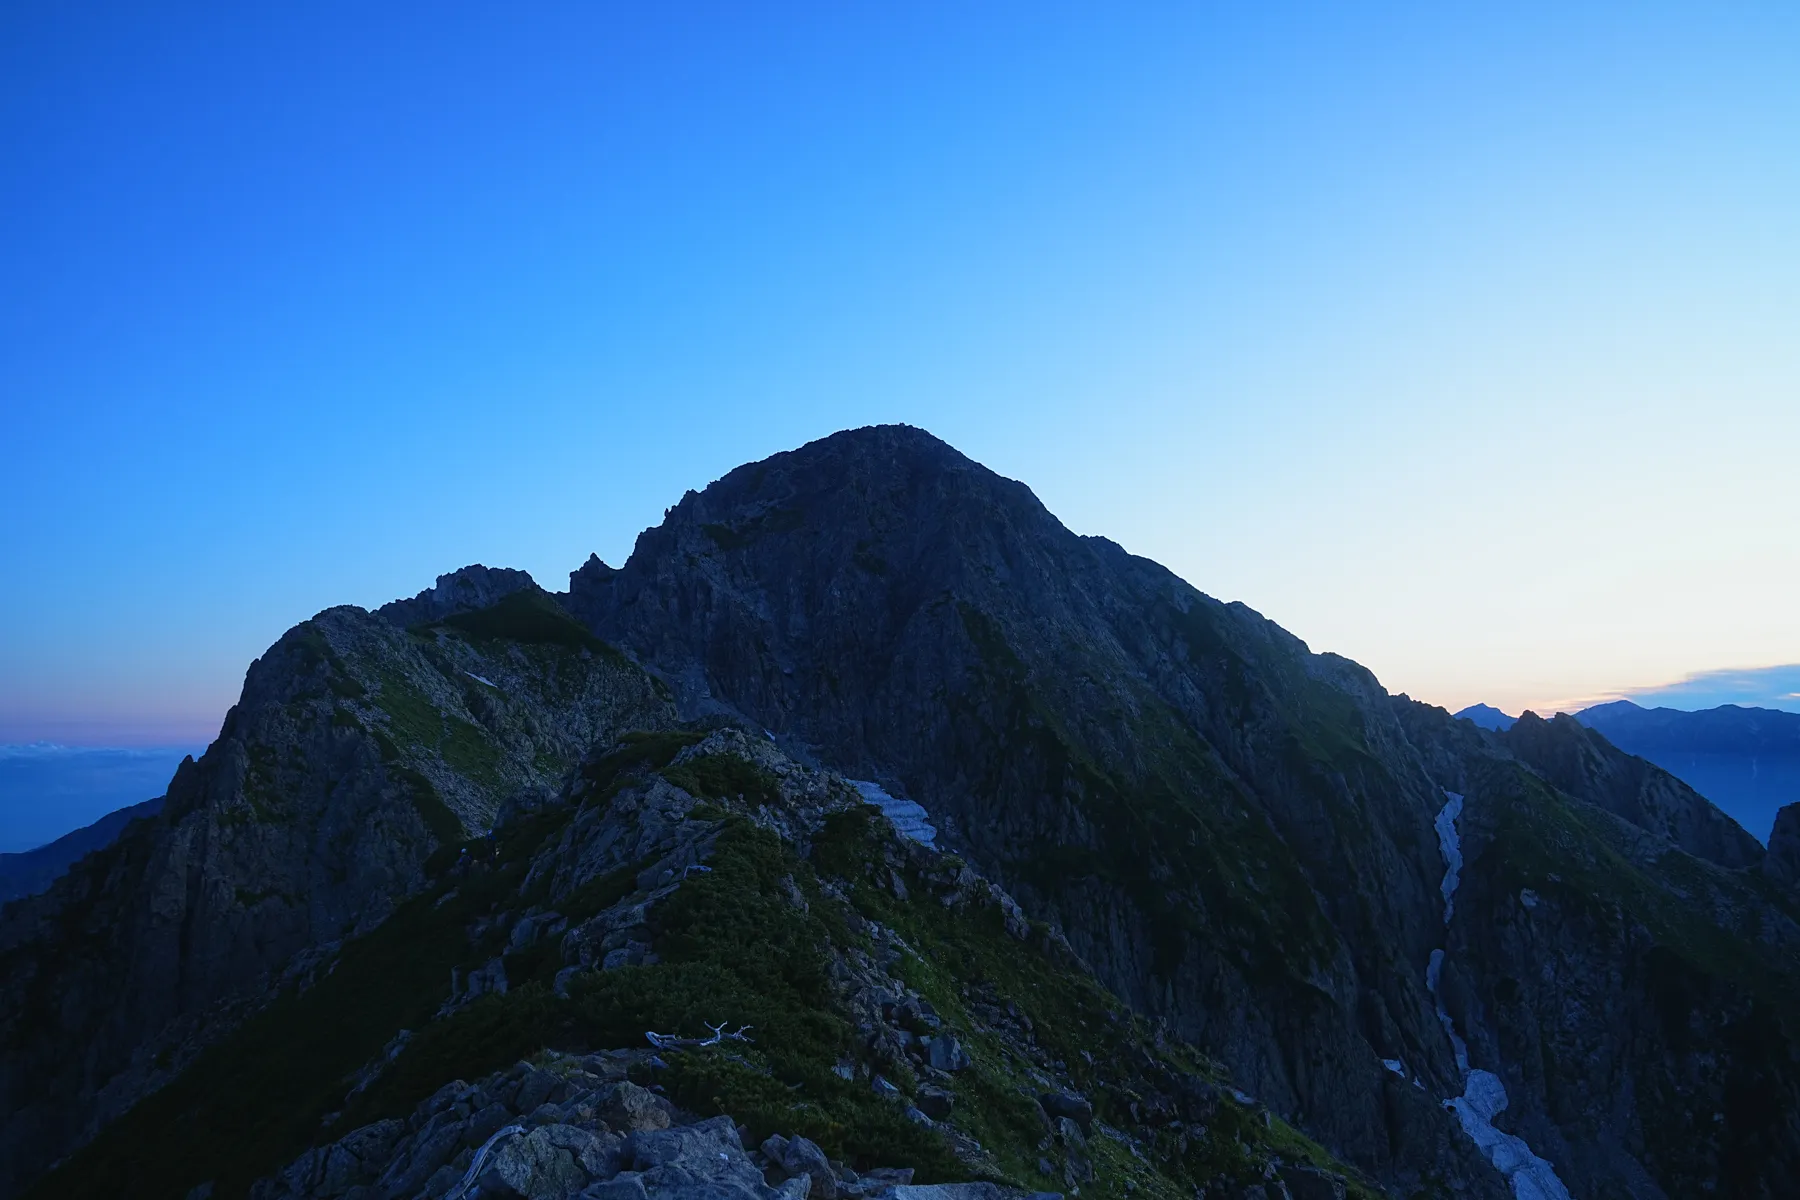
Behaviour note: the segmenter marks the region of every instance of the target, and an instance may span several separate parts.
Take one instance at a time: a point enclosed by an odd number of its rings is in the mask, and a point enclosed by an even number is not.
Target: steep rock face
[[[918,430],[881,427],[842,434],[737,470],[677,505],[617,572],[594,560],[572,576],[568,607],[671,680],[688,711],[733,710],[829,763],[925,805],[944,842],[968,854],[1034,912],[1055,919],[1108,986],[1222,1058],[1246,1087],[1373,1173],[1401,1188],[1448,1179],[1478,1195],[1505,1187],[1438,1104],[1464,1085],[1424,976],[1432,951],[1451,943],[1443,991],[1454,1016],[1467,1021],[1475,1065],[1506,1076],[1513,1103],[1497,1121],[1568,1165],[1577,1195],[1647,1195],[1726,1177],[1720,1141],[1675,1164],[1652,1144],[1687,1094],[1608,1090],[1701,1043],[1731,1071],[1768,1048],[1787,1053],[1785,1025],[1744,1043],[1719,1025],[1691,1043],[1667,1021],[1641,1026],[1649,1051],[1515,1066],[1532,1046],[1488,1019],[1530,967],[1531,944],[1472,935],[1519,903],[1492,886],[1496,822],[1534,793],[1557,794],[1486,735],[1438,710],[1392,701],[1364,669],[1307,646],[1243,606],[1212,601],[1157,565],[1063,528],[1021,484],[999,478]],[[1731,832],[1682,809],[1679,785],[1650,769],[1631,796],[1656,830],[1606,825],[1606,837],[1638,842],[1641,944],[1609,928],[1574,927],[1560,947],[1569,988],[1620,976],[1615,994],[1589,996],[1665,1017],[1639,968],[1681,928],[1718,926],[1732,953],[1768,958],[1771,998],[1796,974],[1792,945],[1748,932],[1758,915],[1777,932],[1787,916],[1707,875],[1723,915],[1688,894],[1658,863],[1675,836],[1726,861],[1753,859]],[[1473,880],[1447,932],[1439,888],[1445,868],[1434,826],[1447,787],[1466,794]],[[1753,1195],[1793,1146],[1784,1127],[1733,1194]],[[1721,990],[1742,978],[1684,942],[1674,959]],[[1548,989],[1505,1011],[1513,1022],[1581,997]],[[1602,1133],[1620,1148],[1589,1153],[1582,1140]],[[1617,798],[1589,786],[1591,803]]]
[[[1455,1076],[1422,976],[1436,937],[1437,850],[1430,822],[1441,801],[1365,671],[1305,645],[1241,605],[1222,605],[1107,541],[1071,535],[1032,496],[914,429],[875,429],[839,436],[740,470],[678,505],[617,573],[586,569],[571,580],[570,607],[672,678],[693,710],[726,704],[854,774],[871,774],[926,805],[935,823],[1033,910],[1056,919],[1109,985],[1220,1055],[1247,1087],[1371,1168],[1404,1176],[1423,1164],[1487,1185],[1435,1105]],[[1411,1063],[1433,1086],[1416,1089],[1381,1067],[1384,1057]]]
[[[1475,1063],[1499,1074],[1511,1099],[1506,1125],[1552,1161],[1576,1197],[1631,1198],[1696,1195],[1779,1196],[1800,1167],[1800,1127],[1790,1115],[1800,1094],[1800,1041],[1792,1020],[1800,973],[1800,905],[1775,903],[1755,870],[1725,868],[1677,848],[1669,839],[1613,812],[1615,778],[1604,771],[1575,775],[1573,793],[1559,791],[1503,754],[1508,740],[1445,725],[1440,711],[1402,699],[1394,701],[1411,739],[1451,787],[1472,797],[1461,822],[1464,865],[1446,943],[1444,998]]]
[[[1528,711],[1501,737],[1511,753],[1543,774],[1552,784],[1668,841],[1695,856],[1731,868],[1751,866],[1762,861],[1763,845],[1704,797],[1652,763],[1616,749],[1603,736],[1565,713],[1547,721]]]
[[[378,610],[378,614],[401,628],[441,621],[450,616],[491,607],[513,593],[535,589],[536,584],[527,572],[506,568],[489,568],[479,563],[437,577],[434,586],[409,599],[393,601]]]
[[[1786,805],[1778,811],[1771,835],[1763,868],[1766,874],[1779,883],[1800,893],[1800,803]]]
[[[247,674],[243,695],[206,755],[179,768],[158,816],[133,823],[117,843],[86,858],[44,895],[9,905],[0,919],[0,1195],[9,1192],[181,1069],[194,1051],[259,1002],[271,978],[298,954],[373,927],[425,879],[424,864],[433,851],[486,828],[508,798],[553,794],[564,771],[595,738],[620,727],[654,727],[673,715],[657,685],[563,616],[565,640],[467,633],[451,625],[408,631],[359,609],[338,607],[288,632]]]

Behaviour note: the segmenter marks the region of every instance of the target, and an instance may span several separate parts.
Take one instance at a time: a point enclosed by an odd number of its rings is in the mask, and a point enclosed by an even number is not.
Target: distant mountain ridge
[[[1659,752],[1717,754],[1800,758],[1800,713],[1728,704],[1705,710],[1690,711],[1662,707],[1646,709],[1627,699],[1585,708],[1574,715],[1581,722],[1604,733],[1615,744],[1633,753],[1643,753],[1635,747],[1655,747]]]
[[[28,745],[0,745],[0,853],[24,853],[38,849],[113,812],[161,794],[179,761],[201,748],[197,746],[130,747],[70,746],[42,742]]]
[[[1642,707],[1629,700],[1590,707],[1574,715],[1577,720],[1605,735],[1611,743],[1672,773],[1729,812],[1758,839],[1767,843],[1782,808],[1800,801],[1800,713],[1729,704],[1698,711]]]
[[[151,816],[160,811],[163,800],[159,797],[116,810],[41,847],[20,853],[0,854],[0,903],[42,892],[81,858],[112,843],[132,820]]]
[[[1620,749],[1658,765],[1718,805],[1761,842],[1766,842],[1780,808],[1800,801],[1800,714],[1768,709],[1730,705],[1695,711],[1662,708],[1646,709],[1627,699],[1588,707],[1571,715],[1575,721],[1599,732]],[[1454,714],[1490,731],[1505,732],[1518,720],[1491,706],[1477,703]]]
[[[1782,808],[1800,801],[1800,714],[1762,708],[1728,705],[1693,712],[1666,708],[1645,709],[1627,700],[1585,709],[1575,718],[1605,735],[1614,744],[1671,772],[1724,808],[1758,838],[1768,843]]]
[[[1479,703],[1460,710],[1454,714],[1457,718],[1469,720],[1482,728],[1494,731],[1504,731],[1510,729],[1518,718],[1513,717],[1496,708],[1484,703]]]

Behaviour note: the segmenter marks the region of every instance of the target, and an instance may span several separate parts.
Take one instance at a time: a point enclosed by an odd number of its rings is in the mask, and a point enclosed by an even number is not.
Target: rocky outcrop
[[[1463,821],[1463,870],[1448,934],[1443,996],[1474,1063],[1496,1075],[1511,1101],[1502,1125],[1550,1160],[1575,1196],[1776,1196],[1800,1168],[1800,1126],[1788,1115],[1800,1095],[1800,1057],[1791,1018],[1800,935],[1793,908],[1771,905],[1755,869],[1728,869],[1693,856],[1606,809],[1564,794],[1474,743],[1479,735],[1443,731],[1434,709],[1402,703],[1408,726],[1438,760],[1463,759],[1457,786],[1484,800],[1468,806]]]
[[[1765,873],[1782,885],[1800,892],[1800,803],[1785,805],[1777,813],[1763,866]]]
[[[1510,752],[1541,773],[1560,790],[1602,808],[1697,857],[1730,868],[1753,866],[1762,860],[1764,847],[1707,799],[1654,764],[1616,749],[1600,734],[1567,714],[1558,714],[1547,721],[1528,711],[1508,730],[1499,735]]]
[[[440,626],[409,633],[360,609],[338,607],[294,628],[251,667],[240,699],[204,757],[181,764],[158,815],[132,824],[117,843],[84,859],[45,894],[6,907],[0,923],[0,1194],[6,1194],[180,1071],[196,1051],[260,1004],[296,955],[368,931],[424,883],[432,852],[486,829],[503,802],[554,794],[566,769],[597,738],[623,727],[654,727],[672,716],[653,682],[615,655],[573,646],[470,636]]]
[[[304,1154],[276,1175],[252,1186],[250,1200],[335,1200],[343,1196],[422,1197],[426,1200],[459,1200],[466,1196],[536,1200],[900,1200],[1025,1200],[1025,1192],[981,1181],[914,1187],[910,1168],[875,1168],[862,1173],[829,1158],[808,1138],[773,1135],[747,1151],[739,1128],[728,1114],[701,1119],[625,1077],[652,1071],[653,1051],[641,1048],[580,1055],[546,1054],[541,1065],[523,1062],[471,1085],[453,1080],[404,1118],[378,1121]]]
[[[1216,1063],[1125,1012],[1051,931],[1027,921],[1008,895],[960,861],[901,833],[846,780],[792,760],[760,733],[730,727],[632,735],[600,746],[557,796],[529,810],[510,809],[484,851],[439,870],[424,892],[366,937],[349,941],[317,983],[254,1019],[38,1187],[37,1195],[244,1195],[266,1200],[487,1196],[782,1200],[1014,1200],[1045,1185],[1124,1193],[1259,1197],[1280,1186],[1369,1200],[1368,1186],[1225,1081]],[[475,964],[503,983],[464,1005],[442,1003]],[[392,1023],[403,1012],[431,1015],[399,1032]],[[419,970],[420,946],[439,956]]]
[[[409,599],[393,601],[377,610],[379,615],[402,628],[442,621],[451,616],[489,608],[513,593],[535,588],[536,584],[527,572],[506,568],[490,568],[477,563],[438,577],[434,586]]]

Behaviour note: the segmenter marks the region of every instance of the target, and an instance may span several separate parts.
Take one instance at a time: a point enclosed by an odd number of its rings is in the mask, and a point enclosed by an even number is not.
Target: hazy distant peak
[[[1519,719],[1483,702],[1466,707],[1455,714],[1458,718],[1470,720],[1481,728],[1501,732],[1510,729]]]
[[[1576,714],[1578,721],[1603,733],[1613,742],[1639,752],[1633,743],[1679,752],[1800,756],[1800,714],[1774,709],[1729,704],[1696,711],[1660,707],[1647,709],[1627,699],[1589,707]]]
[[[1604,714],[1622,714],[1649,711],[1629,699],[1620,699],[1614,701],[1593,705],[1581,710],[1576,714],[1579,719],[1585,720],[1589,715]]]

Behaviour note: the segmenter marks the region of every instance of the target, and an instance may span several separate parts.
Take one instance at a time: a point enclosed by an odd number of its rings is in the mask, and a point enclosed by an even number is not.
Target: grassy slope
[[[866,921],[882,921],[917,951],[896,969],[966,1035],[975,1066],[955,1077],[958,1124],[980,1141],[1001,1177],[1034,1187],[1052,1184],[1036,1172],[1045,1127],[1032,1099],[1043,1064],[1059,1060],[1095,1100],[1102,1119],[1123,1123],[1139,1090],[1174,1073],[1214,1073],[1186,1048],[1156,1049],[1146,1029],[1087,977],[1004,932],[997,911],[951,909],[928,897],[902,904],[872,882],[892,856],[886,830],[864,809],[833,816],[811,860],[730,810],[735,795],[757,793],[753,767],[701,758],[668,770],[673,779],[712,798],[689,816],[719,833],[710,873],[693,878],[653,913],[658,963],[580,977],[568,1001],[555,998],[548,985],[560,961],[539,949],[507,960],[512,989],[432,1023],[453,966],[477,964],[499,950],[498,943],[470,945],[464,930],[479,915],[544,899],[519,892],[533,854],[559,833],[568,811],[554,809],[502,831],[494,869],[459,881],[444,876],[373,933],[346,946],[334,970],[305,993],[287,995],[203,1055],[179,1080],[143,1103],[33,1189],[32,1196],[178,1196],[208,1178],[229,1198],[312,1143],[382,1116],[401,1114],[450,1078],[473,1079],[547,1047],[571,1049],[642,1044],[645,1029],[697,1035],[707,1020],[754,1025],[754,1044],[672,1054],[660,1080],[678,1101],[702,1113],[729,1112],[757,1136],[801,1132],[852,1164],[913,1164],[923,1179],[966,1177],[969,1171],[940,1136],[906,1120],[899,1106],[832,1068],[868,1056],[829,980],[833,952],[869,946]],[[1205,1137],[1140,1131],[1139,1157],[1122,1142],[1096,1133],[1090,1149],[1098,1175],[1083,1195],[1123,1196],[1127,1187],[1173,1197],[1221,1174],[1245,1176],[1267,1151],[1324,1159],[1297,1135],[1226,1100]],[[636,775],[663,768],[692,734],[640,736],[589,770],[603,797]],[[980,1025],[970,997],[1010,997],[1034,1024],[1039,1050],[1031,1052]],[[379,1053],[401,1027],[418,1031],[389,1071],[321,1134],[321,1123],[343,1103],[348,1076]],[[573,918],[598,911],[633,890],[634,863],[560,900],[558,909]],[[958,865],[941,859],[938,867],[906,868],[915,895],[930,897],[934,871]],[[791,902],[789,880],[809,901],[803,909]],[[894,1081],[909,1093],[917,1082],[895,1071]]]

